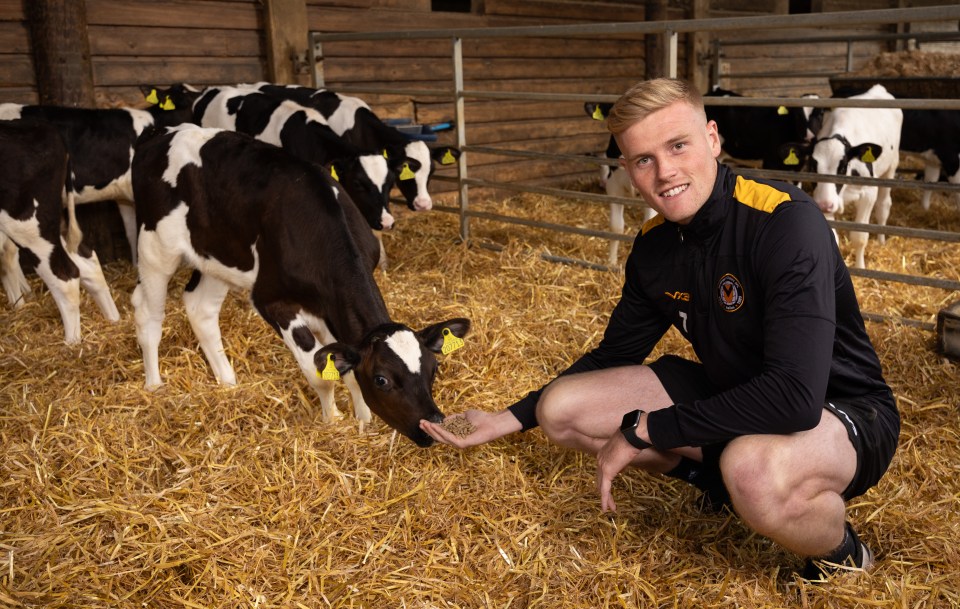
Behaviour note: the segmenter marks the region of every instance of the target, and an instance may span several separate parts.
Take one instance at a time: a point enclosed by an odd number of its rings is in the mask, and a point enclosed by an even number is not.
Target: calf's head
[[[415,331],[401,324],[390,323],[378,326],[356,347],[338,343],[327,345],[315,354],[315,362],[319,370],[325,367],[329,354],[340,375],[352,370],[370,410],[385,422],[421,447],[429,447],[434,441],[418,427],[421,419],[436,422],[443,421],[443,415],[432,398],[432,388],[438,366],[436,353],[448,353],[460,345],[470,326],[469,319],[456,318]]]
[[[870,142],[853,145],[840,133],[818,139],[813,145],[810,161],[811,171],[830,176],[874,177],[874,164],[881,155],[883,150],[881,146]],[[814,189],[813,198],[824,213],[842,213],[844,208],[844,199],[845,185],[831,182],[819,182]]]

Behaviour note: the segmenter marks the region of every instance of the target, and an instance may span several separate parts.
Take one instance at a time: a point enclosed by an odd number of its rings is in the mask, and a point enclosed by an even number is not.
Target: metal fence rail
[[[663,39],[665,76],[677,76],[679,33],[724,32],[762,28],[766,30],[809,27],[833,27],[955,20],[960,19],[960,6],[933,7],[691,20],[486,28],[464,28],[365,33],[326,34],[311,31],[308,52],[316,86],[324,87],[323,46],[339,42],[401,40],[450,39],[454,74],[450,87],[433,89],[373,86],[340,86],[337,91],[354,94],[394,94],[454,100],[457,145],[461,150],[457,177],[458,207],[436,206],[437,211],[459,214],[460,236],[465,241],[471,241],[470,219],[481,219],[575,234],[627,241],[633,237],[609,232],[544,222],[513,216],[470,210],[470,187],[537,193],[595,203],[643,204],[636,200],[555,188],[469,178],[469,160],[472,153],[536,159],[556,159],[597,164],[614,164],[605,159],[471,145],[464,107],[465,99],[500,99],[583,102],[613,102],[620,96],[572,93],[504,92],[464,88],[463,39],[526,37],[568,37],[610,35],[660,35]],[[728,98],[712,97],[704,100],[708,105],[729,106],[845,107],[960,110],[960,100],[901,99],[891,100],[856,100],[829,98]],[[905,236],[953,243],[960,242],[958,233],[871,225],[837,221],[832,223],[835,228]],[[960,282],[938,278],[852,269],[851,274],[882,280],[949,290],[960,290]],[[846,184],[872,184],[905,188],[960,192],[960,185],[928,184],[917,181],[838,177],[830,181]],[[740,173],[780,179],[818,181],[818,174],[738,169]],[[602,269],[610,267],[588,261],[544,255],[545,259]],[[896,318],[903,322],[933,328],[929,323]],[[868,314],[869,318],[890,319],[890,316]],[[894,37],[919,38],[919,33]],[[825,36],[818,39],[833,40]]]

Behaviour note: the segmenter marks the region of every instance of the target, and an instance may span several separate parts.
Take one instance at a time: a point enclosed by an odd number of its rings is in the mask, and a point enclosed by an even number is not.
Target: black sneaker
[[[862,574],[870,571],[875,563],[874,554],[867,545],[860,540],[848,522],[846,527],[854,540],[856,550],[854,555],[850,557],[842,564],[831,562],[823,558],[808,558],[801,575],[804,580],[815,583],[827,581],[831,577],[839,574],[856,573]]]

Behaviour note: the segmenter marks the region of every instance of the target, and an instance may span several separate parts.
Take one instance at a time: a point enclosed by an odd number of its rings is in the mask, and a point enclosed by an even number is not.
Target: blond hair
[[[672,78],[657,78],[637,83],[619,98],[609,113],[606,122],[608,131],[615,136],[621,134],[634,124],[644,119],[649,115],[678,101],[684,101],[702,113],[706,123],[702,96],[688,81]]]

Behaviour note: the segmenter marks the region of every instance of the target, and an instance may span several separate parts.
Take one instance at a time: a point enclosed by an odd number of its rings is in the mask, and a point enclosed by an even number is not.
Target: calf
[[[13,120],[21,117],[48,121],[57,126],[67,146],[71,160],[73,189],[77,203],[117,200],[131,251],[131,258],[136,264],[136,223],[130,195],[130,165],[136,141],[149,128],[175,125],[190,120],[192,103],[201,92],[196,88],[181,84],[162,90],[151,88],[145,89],[151,104],[147,109],[122,108],[108,109],[96,109],[50,106],[27,106],[16,104],[0,104],[0,120]]]
[[[249,290],[254,308],[285,342],[320,400],[325,421],[339,416],[330,380],[344,373],[358,420],[369,421],[371,411],[420,446],[430,446],[432,439],[418,428],[420,419],[439,421],[443,418],[430,393],[438,364],[434,353],[447,352],[445,342],[464,337],[470,326],[467,319],[453,319],[416,332],[391,320],[372,274],[378,244],[338,182],[321,168],[275,147],[234,132],[185,125],[139,145],[133,163],[133,186],[139,222],[139,282],[132,295],[138,339],[142,350],[148,388],[160,385],[158,350],[168,281],[182,262],[197,269],[184,294],[186,313],[219,382],[235,385],[235,374],[224,353],[218,321],[221,304],[231,286]]]
[[[13,243],[36,263],[36,272],[48,287],[62,316],[66,344],[79,343],[81,336],[79,316],[80,284],[89,291],[105,317],[111,321],[118,321],[119,315],[96,256],[93,252],[77,253],[81,238],[74,213],[75,197],[67,186],[69,182],[67,149],[57,129],[48,123],[22,120],[0,121],[0,232],[3,236],[4,283],[8,290],[14,289],[19,297],[25,283]],[[65,196],[67,201],[67,241],[61,235],[61,219]]]
[[[393,184],[394,177],[383,155],[365,153],[336,134],[318,111],[289,100],[282,100],[248,88],[218,87],[206,90],[194,103],[194,122],[204,127],[227,129],[251,135],[257,139],[283,148],[299,158],[322,165],[330,165],[352,201],[357,205],[372,229],[381,230],[393,228],[394,219],[387,209],[389,192]]]
[[[267,83],[257,83],[248,87],[282,99],[289,99],[318,110],[326,119],[333,131],[363,151],[384,154],[399,168],[397,186],[411,210],[422,211],[432,209],[432,198],[428,191],[429,179],[433,173],[435,161],[441,165],[454,165],[461,154],[458,149],[445,146],[430,148],[422,141],[410,137],[382,121],[363,100],[323,89],[315,89],[293,85],[286,86]]]
[[[921,154],[925,164],[924,179],[928,182],[937,182],[942,172],[951,184],[960,184],[960,110],[918,110],[904,109],[903,114],[903,122],[900,143],[900,150]],[[923,209],[928,211],[932,190],[924,190],[922,196]],[[954,199],[960,207],[960,193],[954,193]]]
[[[608,196],[631,198],[637,198],[638,194],[630,179],[629,175],[622,167],[603,164],[600,168],[600,183]],[[612,232],[623,234],[625,228],[624,215],[624,205],[620,203],[610,203],[609,221]],[[613,104],[602,104],[587,102],[584,107],[587,114],[596,120],[604,120]],[[608,141],[608,145],[603,158],[618,160],[621,156],[621,152],[612,134]],[[608,265],[614,268],[618,263],[619,240],[611,240],[608,249]],[[649,220],[657,214],[651,207],[645,205],[644,216],[644,222]]]
[[[798,171],[803,165],[784,159],[781,154],[781,147],[784,143],[809,140],[815,132],[809,129],[819,129],[819,124],[811,125],[811,108],[767,107],[748,107],[705,105],[707,119],[716,121],[721,139],[723,151],[733,158],[743,160],[760,160],[764,169]],[[705,99],[712,97],[743,97],[740,93],[715,87],[704,95]],[[819,121],[820,112],[813,115]]]
[[[824,114],[823,124],[813,143],[810,159],[811,171],[827,176],[861,176],[893,180],[898,164],[903,112],[896,108],[848,108],[838,107]],[[853,202],[856,206],[856,223],[868,223],[875,206],[877,224],[885,225],[892,205],[890,187],[843,185],[821,180],[814,188],[813,197],[819,207],[830,220],[843,211],[845,203]],[[855,251],[857,268],[865,268],[864,252],[869,234],[862,231],[852,231],[849,237]],[[863,94],[851,96],[850,99],[894,99],[882,85],[876,85]],[[885,237],[881,234],[878,239],[882,244]]]

